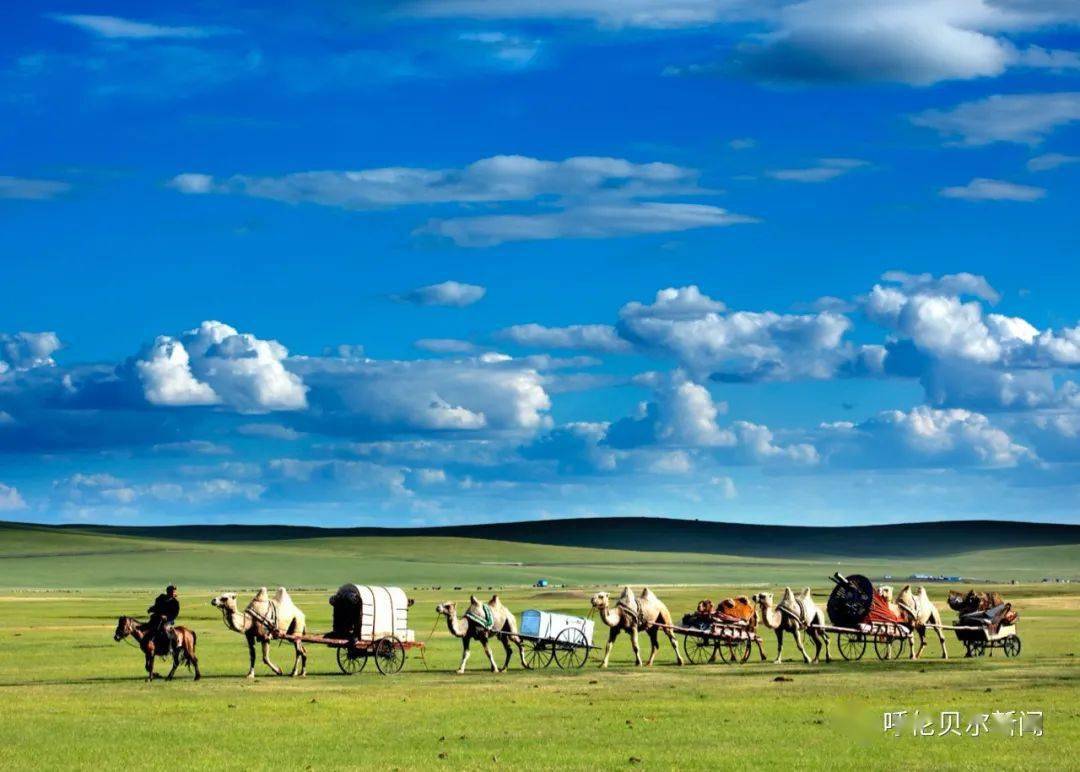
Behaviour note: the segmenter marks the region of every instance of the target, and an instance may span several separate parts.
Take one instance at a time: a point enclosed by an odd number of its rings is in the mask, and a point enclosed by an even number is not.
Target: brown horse
[[[195,651],[196,643],[196,635],[194,631],[182,626],[174,626],[172,630],[175,637],[175,646],[171,646],[159,635],[155,635],[148,623],[143,623],[133,617],[120,616],[113,637],[118,642],[130,636],[136,640],[144,654],[148,682],[160,676],[154,673],[154,662],[156,657],[164,657],[172,654],[173,664],[165,680],[171,680],[182,659],[185,665],[194,668],[194,681],[201,678],[198,661]]]

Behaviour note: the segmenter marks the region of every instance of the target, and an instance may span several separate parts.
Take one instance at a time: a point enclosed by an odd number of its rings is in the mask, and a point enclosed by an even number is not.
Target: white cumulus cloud
[[[132,366],[143,388],[144,396],[151,404],[169,406],[222,405],[241,412],[264,412],[272,410],[297,410],[306,407],[306,388],[299,377],[284,367],[288,351],[276,341],[260,339],[250,334],[242,334],[232,327],[217,321],[208,321],[176,337],[160,336],[133,360]]]

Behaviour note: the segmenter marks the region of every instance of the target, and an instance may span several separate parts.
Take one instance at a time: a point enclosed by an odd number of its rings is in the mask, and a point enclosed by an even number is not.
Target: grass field
[[[1076,665],[1080,604],[1077,585],[1029,583],[1042,575],[1075,576],[1080,570],[1077,545],[1033,545],[1007,549],[860,561],[836,556],[729,556],[700,552],[635,552],[449,536],[333,537],[218,541],[7,527],[0,530],[0,675],[0,767],[107,768],[168,764],[244,769],[373,767],[378,768],[619,768],[793,767],[878,768],[1075,768],[1080,741],[1080,681]],[[413,655],[398,677],[338,675],[332,651],[313,646],[307,679],[261,677],[245,682],[246,646],[208,603],[214,591],[280,583],[306,588],[293,593],[315,631],[329,628],[328,590],[344,581],[401,583],[417,601],[409,617],[421,640],[433,629],[434,603],[496,588],[515,613],[531,607],[585,614],[592,585],[649,581],[678,617],[703,597],[725,596],[763,586],[810,583],[821,601],[829,592],[824,577],[837,568],[878,576],[923,570],[1029,581],[1000,588],[1021,611],[1022,656],[965,660],[956,639],[947,639],[952,659],[942,662],[935,639],[922,660],[840,662],[810,666],[797,662],[676,667],[665,643],[652,670],[634,669],[627,639],[620,639],[609,670],[529,672],[512,663],[510,673],[491,675],[477,646],[465,676],[455,676],[461,646],[438,624],[425,664]],[[144,610],[158,587],[171,579],[181,585],[184,623],[197,630],[205,679],[196,685],[182,669],[174,683],[144,683],[140,653],[110,639],[117,615]],[[1043,710],[1045,737],[885,737],[880,730],[883,710],[919,710],[936,718],[941,711]],[[526,588],[539,575],[574,587],[546,590]],[[277,663],[291,666],[291,648],[273,648]],[[935,584],[930,592],[942,607],[946,587]],[[775,640],[767,633],[766,650],[772,656]]]

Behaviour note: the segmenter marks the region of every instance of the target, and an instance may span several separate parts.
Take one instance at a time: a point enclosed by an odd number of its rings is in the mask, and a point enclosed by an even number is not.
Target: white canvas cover
[[[519,629],[522,634],[552,640],[557,639],[560,633],[567,628],[572,628],[583,631],[587,644],[592,645],[594,625],[593,620],[557,613],[531,609],[523,612]]]
[[[411,640],[413,636],[407,624],[408,600],[406,594],[401,588],[347,584],[340,587],[336,595],[337,602],[359,603],[360,611],[359,637],[363,640],[373,640],[393,634],[403,641]]]

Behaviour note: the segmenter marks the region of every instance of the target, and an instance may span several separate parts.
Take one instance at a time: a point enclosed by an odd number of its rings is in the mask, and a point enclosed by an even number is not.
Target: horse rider
[[[149,625],[156,638],[159,634],[164,633],[168,638],[170,646],[175,644],[172,626],[180,611],[180,606],[177,594],[177,588],[173,585],[169,585],[163,593],[158,595],[152,606],[147,609],[150,616]]]

